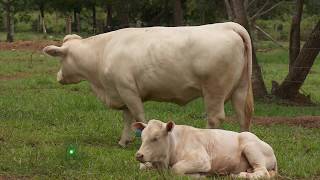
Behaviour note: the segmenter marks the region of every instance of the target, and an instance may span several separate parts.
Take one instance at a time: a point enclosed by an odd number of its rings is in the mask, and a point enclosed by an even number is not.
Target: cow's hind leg
[[[237,88],[234,91],[231,97],[232,105],[234,110],[236,114],[236,117],[240,124],[241,131],[249,131],[250,125],[250,119],[246,119],[245,112],[247,96],[247,88],[248,90],[247,84],[249,83],[241,82]]]
[[[243,153],[251,166],[253,168],[253,172],[242,172],[234,176],[241,178],[255,179],[264,178],[270,178],[270,175],[266,167],[266,158],[265,156],[259,147],[259,144],[256,144],[259,142],[249,142],[248,144],[247,142],[243,148]]]
[[[207,128],[219,128],[221,121],[222,123],[225,118],[225,114],[224,107],[225,96],[223,95],[216,94],[214,93],[215,91],[211,89],[209,90],[204,90],[203,95],[208,120],[207,124]]]

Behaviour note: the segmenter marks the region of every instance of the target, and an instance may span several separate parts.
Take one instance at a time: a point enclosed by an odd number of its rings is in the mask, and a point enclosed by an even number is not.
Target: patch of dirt
[[[284,124],[294,126],[301,126],[307,128],[320,128],[320,116],[307,116],[287,117],[280,117],[274,116],[276,117],[253,117],[252,122],[253,124],[262,125],[268,126],[276,124]],[[236,117],[228,117],[227,116],[226,121],[231,121],[236,122],[238,121],[234,118]]]
[[[10,176],[12,175],[8,176],[4,175],[0,175],[0,180],[26,180],[31,179],[31,177],[23,176]]]
[[[25,50],[36,51],[40,51],[46,46],[51,45],[55,45],[60,46],[61,44],[61,42],[60,41],[44,40],[40,40],[42,41],[16,41],[11,43],[7,42],[0,42],[0,50]]]
[[[262,125],[281,124],[285,124],[297,126],[300,126],[308,128],[320,128],[320,116],[299,116],[297,117],[254,117],[253,120],[252,120],[254,124]]]
[[[2,80],[6,81],[4,80],[16,80],[16,79],[28,77],[32,75],[31,73],[23,72],[18,72],[12,75],[0,75],[0,81]]]

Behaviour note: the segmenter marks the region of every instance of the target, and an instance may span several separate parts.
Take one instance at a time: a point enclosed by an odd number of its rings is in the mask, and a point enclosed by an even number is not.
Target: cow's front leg
[[[130,88],[121,87],[120,89],[119,87],[119,93],[121,97],[121,98],[126,105],[127,108],[123,111],[124,126],[120,142],[118,143],[123,147],[124,147],[132,140],[131,137],[131,124],[136,121],[141,122],[145,122],[144,111],[143,104],[141,98]]]
[[[134,121],[143,122],[145,122],[145,118],[144,111],[143,103],[140,96],[133,90],[129,87],[126,88],[124,87],[118,89],[120,95],[122,100],[126,104],[127,108],[130,112]]]
[[[154,168],[152,164],[153,163],[147,162],[145,163],[140,163],[139,169],[142,170],[149,170]]]
[[[131,132],[132,132],[131,125],[134,121],[132,116],[129,110],[128,109],[124,109],[123,112],[123,116],[124,126],[122,132],[121,138],[119,142],[117,143],[122,147],[126,147],[128,143],[132,141],[134,138]]]
[[[211,168],[211,165],[209,159],[203,159],[199,160],[183,160],[178,162],[172,166],[172,170],[175,174],[182,175],[192,176],[195,177],[200,177],[204,175],[202,174],[209,172]]]

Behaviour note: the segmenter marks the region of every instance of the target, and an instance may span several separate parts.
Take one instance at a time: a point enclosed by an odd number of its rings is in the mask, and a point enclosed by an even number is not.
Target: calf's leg
[[[186,175],[190,176],[201,177],[203,173],[206,173],[210,171],[211,167],[211,165],[209,157],[204,151],[202,154],[203,155],[197,154],[194,156],[192,156],[193,158],[187,160],[183,160],[179,161],[175,164],[172,166],[172,170],[175,174],[182,175]]]
[[[266,164],[266,158],[265,156],[259,147],[259,142],[248,142],[250,143],[246,143],[243,148],[243,153],[246,157],[249,163],[253,169],[253,172],[242,172],[234,176],[241,178],[255,179],[262,178],[270,178],[270,175],[267,169]]]

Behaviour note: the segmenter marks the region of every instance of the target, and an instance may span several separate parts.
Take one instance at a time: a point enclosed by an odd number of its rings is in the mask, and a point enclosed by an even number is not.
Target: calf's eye
[[[156,142],[158,139],[159,138],[155,138],[151,139],[152,142]]]

